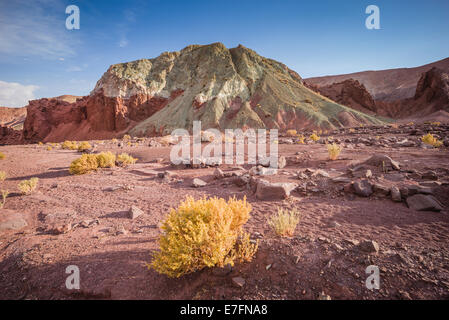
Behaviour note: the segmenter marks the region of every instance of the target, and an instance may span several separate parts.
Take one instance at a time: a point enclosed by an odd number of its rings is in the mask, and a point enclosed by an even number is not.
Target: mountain
[[[108,138],[129,133],[136,136],[169,134],[173,129],[180,128],[191,129],[194,120],[200,120],[203,128],[276,128],[281,130],[294,129],[326,129],[363,124],[382,123],[379,119],[336,103],[306,87],[298,74],[280,62],[260,56],[256,52],[241,45],[229,50],[221,42],[208,45],[191,45],[180,51],[162,53],[159,57],[112,65],[99,80],[90,95],[71,103],[54,99],[43,99],[31,101],[27,108],[28,115],[24,125],[23,141],[59,141],[67,139],[91,139]]]
[[[416,90],[418,81],[422,74],[435,67],[445,72],[449,72],[449,57],[442,60],[418,67],[412,68],[406,68],[392,69],[377,71],[366,71],[348,74],[309,78],[304,80],[310,85],[314,85],[319,87],[326,86],[341,82],[350,79],[359,81],[377,101],[392,101],[405,99],[414,97]]]
[[[23,123],[26,117],[26,107],[18,108],[0,107],[0,126],[4,127],[8,127],[14,129],[21,130],[23,125]]]

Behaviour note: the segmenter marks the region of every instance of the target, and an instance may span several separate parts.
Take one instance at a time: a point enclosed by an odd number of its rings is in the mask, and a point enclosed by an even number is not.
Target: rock
[[[360,250],[369,253],[377,253],[379,250],[379,246],[377,242],[370,240],[364,240],[358,246]]]
[[[312,173],[313,178],[314,177],[329,177],[329,172],[328,174],[325,170],[319,169]]]
[[[284,156],[280,156],[278,159],[278,169],[282,169],[287,165],[287,161],[285,157]]]
[[[372,193],[373,195],[373,189],[369,181],[365,179],[361,180],[355,181],[353,185],[355,193],[360,196],[365,197],[369,197]]]
[[[192,184],[193,187],[197,188],[206,186],[207,184],[206,182],[198,178],[194,178]]]
[[[130,219],[135,219],[145,213],[139,208],[135,206],[131,206],[128,213]]]
[[[350,180],[349,178],[340,176],[341,177],[337,177],[330,179],[333,181],[331,182],[338,183],[349,183],[351,182],[351,178]]]
[[[70,223],[62,225],[58,226],[57,226],[50,230],[50,233],[57,235],[64,234],[68,232],[72,229],[72,227],[71,223]]]
[[[438,176],[435,171],[432,171],[430,170],[428,171],[423,174],[422,175],[422,179],[427,180],[435,181],[438,180]]]
[[[321,292],[318,297],[318,300],[331,300],[331,297],[323,292]]]
[[[254,167],[253,167],[249,170],[249,174],[252,175],[273,175],[277,174],[277,169],[273,168],[267,168],[259,165]]]
[[[407,198],[406,201],[408,207],[414,210],[419,211],[431,211],[438,212],[442,210],[442,207],[434,197],[429,195],[418,194]]]
[[[249,175],[241,175],[243,176],[238,176],[234,178],[233,178],[232,182],[239,187],[241,187],[245,186],[249,183],[250,177]]]
[[[125,235],[129,232],[122,226],[121,226],[117,229],[116,234],[117,235]]]
[[[245,279],[241,277],[233,277],[232,280],[233,284],[237,287],[242,289],[245,284]]]
[[[158,178],[165,179],[169,179],[173,177],[174,175],[174,173],[170,171],[165,171],[163,172],[158,172]]]
[[[292,191],[298,186],[293,183],[271,183],[265,180],[258,180],[256,191],[256,197],[261,200],[277,200],[284,199],[290,196],[291,191]]]
[[[22,217],[18,216],[12,216],[2,221],[0,221],[0,232],[8,230],[19,230],[24,228],[28,225],[27,223]],[[0,211],[0,215],[4,213]]]
[[[394,170],[400,170],[400,166],[399,162],[392,160],[389,156],[380,154],[375,154],[370,158],[363,163],[365,164],[381,168],[382,169],[389,170],[393,169]]]
[[[396,202],[401,202],[402,200],[401,194],[399,188],[398,188],[394,186],[390,189],[391,196],[393,201]]]
[[[390,188],[379,183],[374,183],[373,185],[373,189],[374,193],[384,196],[388,196],[390,193]]]

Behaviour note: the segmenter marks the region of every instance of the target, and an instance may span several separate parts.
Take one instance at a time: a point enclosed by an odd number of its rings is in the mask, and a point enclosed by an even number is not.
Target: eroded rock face
[[[135,136],[166,135],[179,128],[192,130],[193,121],[200,120],[203,130],[210,128],[227,129],[244,128],[309,129],[330,129],[351,124],[382,123],[378,119],[328,100],[305,87],[300,76],[282,63],[262,57],[255,52],[241,45],[229,50],[221,42],[205,46],[195,45],[189,46],[178,52],[167,52],[154,59],[144,59],[131,62],[112,65],[97,83],[90,95],[69,103],[55,99],[33,100],[27,108],[29,115],[25,122],[24,141],[61,141],[67,139],[92,139],[118,136],[128,132]]]

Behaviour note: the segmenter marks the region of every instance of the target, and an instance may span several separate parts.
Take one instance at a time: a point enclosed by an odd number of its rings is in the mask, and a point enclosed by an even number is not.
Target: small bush
[[[6,178],[6,172],[4,171],[0,171],[0,182],[3,182]]]
[[[305,144],[305,139],[304,135],[300,135],[299,134],[297,143],[300,144]]]
[[[200,270],[207,267],[222,267],[228,264],[233,265],[235,260],[244,261],[250,261],[257,250],[257,243],[254,245],[249,242],[249,236],[244,234],[238,242],[243,226],[249,218],[249,214],[252,209],[251,205],[246,202],[246,198],[242,200],[231,198],[227,201],[216,197],[208,199],[204,198],[196,201],[190,196],[185,201],[181,202],[177,209],[172,209],[162,227],[163,233],[159,239],[160,250],[154,256],[153,262],[147,266],[170,277],[177,277]]]
[[[64,149],[73,150],[77,150],[78,148],[78,146],[76,142],[72,141],[64,141],[61,146],[63,150]]]
[[[299,213],[295,210],[284,210],[279,207],[278,213],[274,215],[268,220],[268,224],[272,227],[276,234],[283,237],[288,235],[289,237],[293,236],[295,230],[300,218]]]
[[[116,156],[111,152],[101,152],[101,153],[96,155],[98,166],[98,167],[103,168],[108,168],[113,167],[115,166]]]
[[[340,153],[342,149],[341,146],[340,146],[335,143],[331,143],[333,144],[327,144],[327,147],[329,155],[330,160],[337,160]]]
[[[2,202],[0,204],[0,208],[3,208],[6,202],[6,198],[8,197],[9,193],[9,191],[7,190],[1,190],[2,200]]]
[[[73,161],[70,166],[69,171],[70,174],[77,175],[85,174],[98,168],[98,164],[97,155],[93,154],[83,154],[81,157]]]
[[[310,135],[309,139],[310,139],[315,142],[318,142],[316,141],[320,140],[320,138],[317,134],[313,133],[314,134]]]
[[[117,143],[119,141],[115,138],[114,138],[110,141],[113,143]]]
[[[2,160],[6,158],[6,155],[2,152],[0,152],[0,160]]]
[[[28,180],[25,180],[21,181],[18,185],[18,187],[21,192],[21,193],[25,195],[30,194],[36,189],[39,179],[35,177],[32,178]]]
[[[83,151],[90,150],[92,147],[89,142],[85,141],[81,142],[78,146],[78,151],[83,152]]]
[[[127,134],[123,136],[123,140],[128,141],[126,140],[131,140],[131,136]]]
[[[133,164],[139,159],[134,158],[126,153],[122,153],[117,156],[116,161],[120,166],[126,166],[132,164]]]
[[[293,137],[297,135],[297,131],[295,130],[287,130],[286,135],[287,133],[287,136]]]
[[[440,141],[433,136],[432,134],[428,133],[428,134],[422,137],[421,139],[424,143],[432,146],[436,148],[440,147],[443,143],[444,142]]]
[[[53,150],[52,149],[52,147],[51,146],[47,146],[46,150],[49,151]]]
[[[43,142],[38,142],[38,145],[41,146],[43,145]]]

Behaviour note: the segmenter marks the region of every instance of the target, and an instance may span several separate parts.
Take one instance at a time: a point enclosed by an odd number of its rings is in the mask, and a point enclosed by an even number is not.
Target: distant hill
[[[384,101],[394,101],[414,97],[417,88],[417,84],[422,74],[435,67],[449,74],[449,57],[442,60],[418,67],[412,68],[406,68],[392,69],[377,71],[366,71],[348,74],[318,77],[304,79],[308,84],[320,87],[342,82],[349,79],[357,80],[365,87],[375,100]]]

